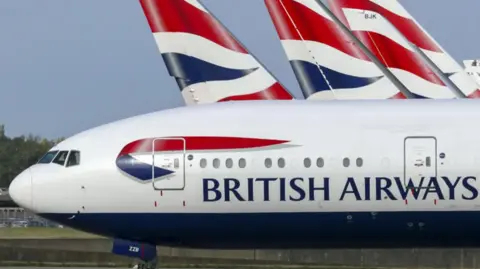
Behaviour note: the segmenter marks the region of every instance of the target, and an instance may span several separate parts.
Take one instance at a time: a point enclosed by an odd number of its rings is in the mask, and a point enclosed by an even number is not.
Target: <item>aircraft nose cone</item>
[[[26,169],[15,178],[11,183],[9,187],[9,194],[12,199],[18,206],[29,209],[32,208],[32,181],[30,169]]]

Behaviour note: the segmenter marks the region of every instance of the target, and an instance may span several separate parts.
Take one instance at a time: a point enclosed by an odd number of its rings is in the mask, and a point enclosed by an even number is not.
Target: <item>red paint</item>
[[[362,60],[371,61],[354,43],[352,39],[349,37],[331,20],[318,14],[304,5],[292,0],[282,0],[282,4],[279,0],[265,0],[265,3],[281,40],[300,40],[313,41],[325,44],[351,56]],[[325,29],[323,32],[317,29]],[[295,22],[295,26],[291,21]],[[287,10],[288,14],[284,11]]]
[[[371,1],[359,0],[329,0],[329,5],[332,10],[337,15],[342,8],[347,8],[360,9],[374,11],[380,14],[384,17],[407,38],[410,42],[423,49],[435,52],[442,52],[441,50],[427,34],[421,30],[419,26],[412,19],[404,17],[392,12],[377,4]]]
[[[163,190],[161,190],[160,193],[161,196],[163,196]]]
[[[186,143],[186,150],[219,150],[256,148],[274,145],[277,145],[289,142],[285,140],[266,139],[258,138],[233,137],[209,136],[201,137],[199,136],[192,136],[188,137],[182,137]],[[154,138],[148,138],[146,139],[142,139],[129,143],[123,148],[119,154],[121,156],[133,153],[148,153],[152,152],[152,147]],[[176,151],[184,149],[184,144],[182,140],[174,139],[176,140],[155,140],[154,150],[157,152],[162,151]]]
[[[187,33],[200,36],[228,49],[238,52],[247,54],[246,50],[219,22],[208,13],[199,9],[185,1],[177,0],[141,0],[140,3],[153,33],[164,32],[179,33],[177,32]]]
[[[154,202],[155,207],[157,207],[157,201]]]
[[[241,95],[233,96],[226,97],[217,101],[218,102],[234,101],[257,100],[292,100],[293,96],[282,86],[277,82],[268,88],[254,93]]]
[[[186,204],[184,200],[183,202],[183,206],[186,206]]]
[[[437,199],[434,199],[434,203],[436,206],[437,202]]]
[[[406,198],[405,203],[407,206],[408,204],[408,200]]]
[[[404,70],[437,85],[446,86],[443,82],[423,60],[417,53],[402,46],[388,37],[374,32],[360,31],[351,31],[386,67]],[[389,12],[397,17],[386,16],[387,10],[370,1],[358,0],[329,0],[330,6],[337,17],[348,23],[342,8],[354,8],[375,11],[385,16],[388,20],[393,19],[391,22],[394,26],[402,26],[405,28],[399,29],[408,39],[414,39],[411,43],[420,42],[418,36],[423,33],[413,24],[408,24],[412,20],[395,21],[399,16]],[[417,46],[434,51],[438,49],[425,42]],[[430,40],[422,35],[427,42]],[[413,30],[407,28],[413,26]]]

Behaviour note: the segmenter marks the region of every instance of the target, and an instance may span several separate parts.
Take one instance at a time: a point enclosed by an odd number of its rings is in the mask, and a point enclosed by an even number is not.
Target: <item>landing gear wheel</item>
[[[157,258],[156,258],[152,260],[147,262],[145,261],[143,261],[133,267],[133,269],[157,269]]]

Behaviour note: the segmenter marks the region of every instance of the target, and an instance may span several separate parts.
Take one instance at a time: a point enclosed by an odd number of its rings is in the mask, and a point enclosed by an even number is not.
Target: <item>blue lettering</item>
[[[218,189],[220,185],[218,181],[215,179],[208,178],[204,178],[203,181],[203,193],[204,201],[207,202],[214,202],[219,200],[222,198],[222,194]],[[209,198],[209,193],[212,192],[213,192],[215,196],[214,197],[216,198],[210,199]],[[213,187],[209,187],[209,183],[211,182],[213,183]]]
[[[472,193],[471,197],[467,197],[464,195],[462,195],[462,198],[466,200],[473,200],[477,198],[478,196],[478,190],[473,186],[469,183],[470,178],[471,179],[474,181],[476,181],[476,177],[468,176],[470,177],[465,177],[462,182],[464,187]]]
[[[329,199],[329,192],[330,194],[329,187],[329,178],[323,178],[323,187],[315,187],[315,179],[314,177],[310,177],[309,180],[309,200],[311,201],[315,201],[315,192],[316,190],[323,191],[324,197],[323,201],[328,201]]]
[[[225,178],[225,187],[224,185],[225,191],[225,201],[230,201],[230,193],[231,193],[235,196],[237,200],[241,201],[245,201],[245,200],[240,194],[238,191],[238,189],[240,186],[240,181],[236,179],[232,178]],[[230,186],[230,183],[233,182],[233,186]]]
[[[455,189],[457,185],[460,181],[462,177],[457,177],[457,178],[453,184],[451,182],[448,177],[442,177],[442,178],[448,187],[449,189],[449,198],[450,200],[454,200],[455,198]]]
[[[269,184],[270,182],[275,181],[278,179],[276,178],[257,178],[256,181],[263,181],[264,199],[262,200],[266,201],[270,201],[269,195],[270,191]]]
[[[392,183],[391,179],[384,177],[376,177],[376,200],[383,200],[382,197],[382,191],[385,193],[390,200],[397,200],[397,198],[393,195],[389,189],[391,187]],[[387,183],[386,184],[385,186],[382,186],[382,181]]]
[[[424,178],[422,177],[417,187],[410,177],[407,184],[403,184],[406,182],[402,182],[401,178],[399,177],[395,177],[396,184],[399,190],[402,199],[405,200],[408,198],[409,193],[412,193],[414,198],[417,200],[420,192],[419,186],[420,188],[423,184]]]
[[[256,179],[252,178],[248,178],[248,201],[254,201],[254,180]]]
[[[284,178],[280,178],[280,201],[286,201],[286,179]]]
[[[365,177],[365,182],[364,186],[365,192],[365,200],[367,200],[367,201],[371,199],[370,196],[370,177]]]
[[[431,177],[429,182],[427,186],[427,188],[423,197],[423,200],[427,200],[426,199],[429,193],[436,193],[438,197],[438,199],[444,200],[444,197],[440,187],[436,178],[437,177]]]
[[[359,192],[357,187],[355,183],[355,179],[351,177],[350,176],[347,180],[347,182],[345,185],[341,195],[340,200],[344,200],[344,196],[348,193],[351,193],[355,195],[356,200],[362,200]],[[351,186],[351,190],[348,190],[349,186]]]
[[[290,200],[295,201],[300,201],[304,200],[306,195],[304,190],[299,186],[295,183],[298,181],[302,181],[302,183],[304,179],[299,177],[295,178],[293,178],[290,182],[290,187],[294,190],[299,194],[299,198],[295,198],[291,196],[290,195]]]
[[[332,193],[342,201],[349,197],[358,201],[365,201],[390,199],[391,200],[404,199],[429,200],[432,195],[441,200],[450,199],[474,200],[480,196],[476,184],[476,177],[472,176],[462,177],[456,177],[450,180],[447,176],[434,177],[403,180],[403,177],[365,177],[361,178],[347,177],[340,195],[331,192],[330,177],[311,177],[305,178],[301,177],[287,178],[249,178],[241,180],[233,178],[224,178],[220,180],[212,178],[203,178],[203,202],[210,202],[222,201],[227,202],[235,201],[240,202],[261,200],[265,202],[274,201],[303,201],[307,199],[311,201],[329,201]],[[455,192],[462,193],[461,197],[455,197]]]

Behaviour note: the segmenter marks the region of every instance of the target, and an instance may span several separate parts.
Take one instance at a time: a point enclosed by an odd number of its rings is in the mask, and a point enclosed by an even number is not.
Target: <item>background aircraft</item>
[[[310,100],[349,99],[402,99],[407,98],[384,74],[355,42],[351,37],[347,35],[326,11],[313,0],[265,0],[265,3],[276,29],[284,50],[306,99]]]
[[[478,59],[474,59],[476,60],[464,60],[463,63],[465,68],[465,72],[469,75],[474,79],[480,84],[480,60]]]
[[[364,41],[372,43],[371,48],[384,55],[389,55],[398,60],[390,59],[391,63],[405,64],[401,68],[436,84],[441,85],[439,74],[454,83],[454,87],[450,87],[458,98],[464,96],[471,98],[476,98],[480,97],[479,85],[467,75],[461,67],[441,46],[410,14],[397,0],[329,0],[329,5],[337,16],[345,17],[353,31],[362,36]],[[423,61],[415,51],[417,47],[439,70],[442,74],[436,73]],[[408,59],[416,59],[411,63],[406,65]],[[455,86],[459,91],[455,91]]]
[[[175,78],[187,105],[227,101],[250,100],[290,100],[294,98],[251,53],[197,0],[139,0],[151,29],[157,45],[170,75]]]

